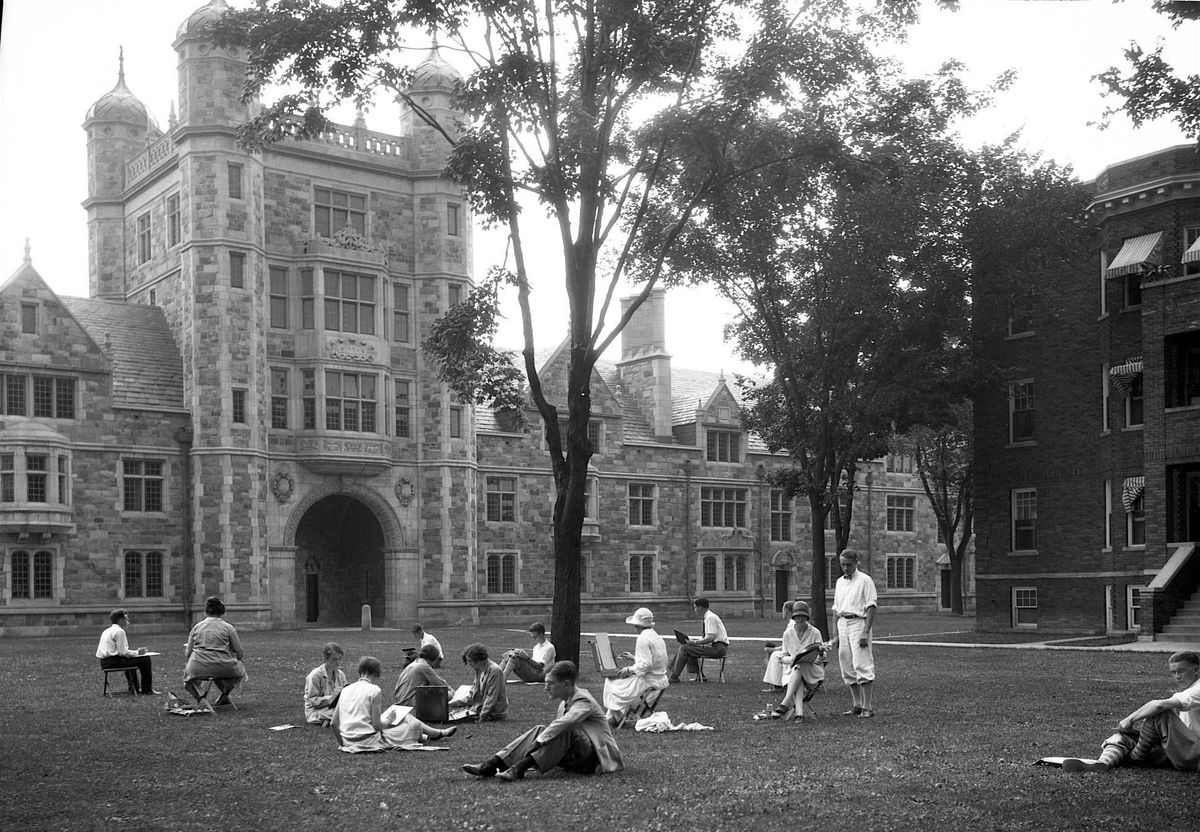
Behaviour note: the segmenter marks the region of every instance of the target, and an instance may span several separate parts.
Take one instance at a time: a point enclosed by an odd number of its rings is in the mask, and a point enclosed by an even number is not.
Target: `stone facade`
[[[5,397],[0,404],[0,634],[95,631],[118,604],[135,611],[140,627],[178,628],[194,619],[208,595],[219,594],[241,628],[357,624],[366,602],[377,624],[547,618],[553,589],[549,547],[553,490],[541,428],[507,431],[493,413],[456,402],[418,347],[430,324],[472,288],[471,217],[460,190],[440,176],[449,145],[406,111],[400,136],[369,131],[362,119],[310,139],[283,141],[252,155],[237,145],[235,131],[258,107],[239,100],[245,54],[211,43],[205,26],[226,7],[214,0],[187,19],[177,33],[180,110],[162,132],[120,77],[87,114],[91,298],[58,298],[37,273],[30,257],[0,289],[0,365]],[[808,588],[809,536],[802,508],[773,516],[765,472],[782,461],[740,430],[737,396],[720,374],[673,370],[665,345],[661,291],[630,324],[621,362],[600,367],[593,381],[597,443],[585,544],[584,615],[602,615],[650,602],[663,614],[704,593],[727,615],[764,614]],[[854,539],[889,606],[937,607],[944,574],[931,515],[913,475],[866,463]],[[448,115],[456,74],[434,49],[414,71],[412,95],[434,114]],[[542,356],[548,390],[565,374],[565,356]],[[907,530],[888,533],[888,494],[912,504],[892,511]],[[891,589],[887,557],[912,559],[894,568]]]
[[[1200,504],[1200,323],[1200,249],[1190,253],[1200,235],[1200,162],[1193,146],[1172,148],[1111,166],[1094,182],[1097,261],[1083,263],[1046,291],[1048,300],[1042,313],[1013,333],[997,299],[983,294],[979,306],[983,348],[1012,369],[1008,383],[988,390],[976,401],[978,620],[982,626],[1094,631],[1139,631],[1147,637],[1160,632],[1178,605],[1200,585],[1200,568],[1190,554],[1200,536],[1200,519],[1191,507]]]

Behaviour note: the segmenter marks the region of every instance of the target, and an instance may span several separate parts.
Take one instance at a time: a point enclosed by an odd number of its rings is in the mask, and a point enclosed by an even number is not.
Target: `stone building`
[[[472,287],[472,221],[459,189],[441,176],[448,144],[408,111],[398,136],[369,131],[362,119],[312,139],[283,141],[253,154],[237,145],[236,130],[258,106],[239,100],[247,56],[211,42],[208,26],[227,6],[212,0],[177,29],[179,108],[162,132],[123,77],[86,113],[90,298],[59,298],[36,271],[30,256],[0,288],[0,556],[0,634],[101,629],[115,605],[135,610],[139,626],[180,627],[196,617],[206,595],[219,594],[242,628],[358,623],[361,604],[370,603],[377,625],[547,617],[551,597],[550,528],[553,489],[541,430],[513,430],[489,411],[458,402],[427,364],[418,344],[427,327]],[[805,519],[763,483],[767,468],[783,463],[741,430],[734,387],[719,374],[673,370],[663,337],[663,294],[657,292],[627,333],[621,362],[601,367],[594,380],[594,459],[586,540],[584,615],[622,611],[651,599],[664,612],[703,592],[729,614],[760,614],[808,588]],[[889,605],[937,607],[944,578],[931,513],[903,460],[865,465],[857,544]],[[445,116],[458,75],[434,48],[414,72],[411,92],[422,108]],[[544,357],[549,390],[566,359],[557,352]]]
[[[980,626],[1095,631],[1136,631],[1151,638],[1200,638],[1200,616],[1194,599],[1200,583],[1200,559],[1193,554],[1200,537],[1200,256],[1200,160],[1193,145],[1175,147],[1109,166],[1095,182],[1091,211],[1097,227],[1096,258],[1044,289],[1047,300],[1040,310],[1007,318],[995,298],[979,296],[982,347],[1012,369],[1006,385],[989,390],[976,401],[978,612]]]

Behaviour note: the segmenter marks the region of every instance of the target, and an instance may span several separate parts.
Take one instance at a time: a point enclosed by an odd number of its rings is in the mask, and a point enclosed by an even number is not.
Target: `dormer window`
[[[740,462],[740,446],[741,436],[739,432],[709,429],[707,433],[707,460],[711,462]]]

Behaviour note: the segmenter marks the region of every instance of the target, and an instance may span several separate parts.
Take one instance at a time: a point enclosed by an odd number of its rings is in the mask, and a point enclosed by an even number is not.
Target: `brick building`
[[[1097,258],[1044,290],[1047,301],[1038,312],[1005,318],[995,297],[979,296],[981,347],[1011,369],[1007,383],[980,396],[976,407],[978,620],[981,626],[1097,631],[1139,630],[1146,637],[1200,637],[1200,628],[1187,629],[1187,603],[1200,585],[1200,559],[1193,555],[1200,536],[1200,283],[1200,157],[1189,144],[1112,165],[1094,183]]]
[[[307,141],[283,141],[255,154],[238,147],[235,132],[257,106],[239,101],[246,55],[211,43],[207,26],[227,7],[213,0],[186,19],[177,31],[179,109],[162,132],[127,86],[124,75],[86,114],[90,298],[59,298],[27,258],[0,290],[0,556],[0,634],[100,629],[118,604],[136,611],[139,626],[180,627],[196,616],[206,595],[221,594],[239,627],[287,627],[358,623],[361,604],[370,602],[377,624],[547,616],[552,592],[549,545],[553,486],[540,428],[513,430],[489,411],[458,402],[427,365],[418,344],[427,326],[471,289],[471,216],[458,188],[440,176],[448,144],[406,111],[399,136],[369,131],[362,119]],[[721,374],[673,370],[663,337],[663,294],[658,292],[626,333],[622,361],[599,368],[593,384],[595,457],[585,544],[584,615],[622,611],[651,599],[664,611],[704,592],[733,615],[763,613],[808,587],[806,521],[763,483],[767,467],[783,463],[740,430],[736,396]],[[904,459],[865,464],[855,540],[889,605],[937,607],[945,577],[931,514]],[[433,49],[414,73],[412,93],[424,108],[445,116],[458,75]],[[565,370],[564,355],[544,356],[548,379]]]

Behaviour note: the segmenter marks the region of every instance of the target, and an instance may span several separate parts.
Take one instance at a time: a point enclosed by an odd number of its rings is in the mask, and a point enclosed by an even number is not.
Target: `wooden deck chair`
[[[618,730],[624,727],[626,723],[631,721],[635,724],[639,720],[648,716],[653,713],[667,688],[661,688],[656,690],[648,690],[643,692],[637,703],[628,708],[617,726]]]
[[[616,677],[621,668],[617,665],[608,633],[596,633],[589,642],[593,655],[597,672],[602,678],[609,678]]]

